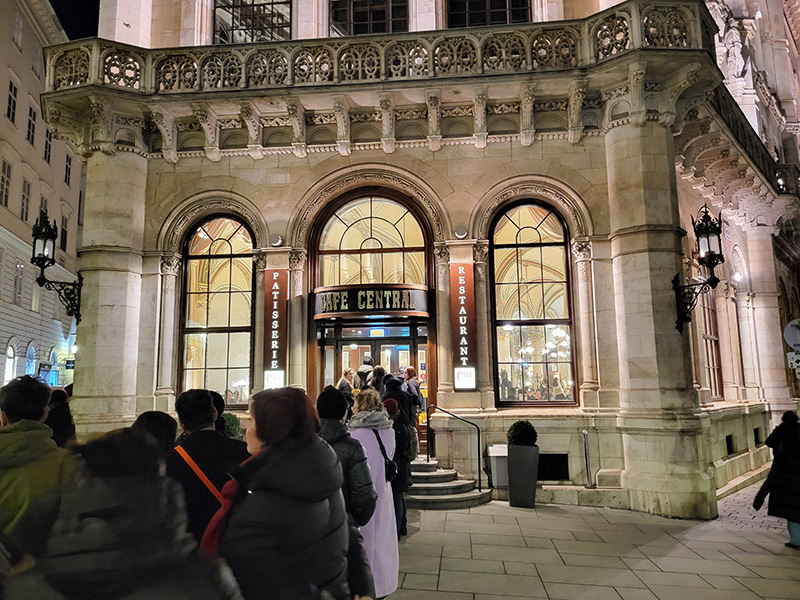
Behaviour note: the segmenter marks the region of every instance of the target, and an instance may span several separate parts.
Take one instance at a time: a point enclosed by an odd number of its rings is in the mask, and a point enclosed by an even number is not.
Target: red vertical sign
[[[264,273],[265,289],[265,351],[264,360],[265,376],[264,387],[268,389],[285,386],[288,319],[288,299],[289,269],[266,269]]]
[[[454,389],[459,390],[476,390],[477,348],[474,286],[474,267],[472,263],[450,263],[451,320],[454,378]]]

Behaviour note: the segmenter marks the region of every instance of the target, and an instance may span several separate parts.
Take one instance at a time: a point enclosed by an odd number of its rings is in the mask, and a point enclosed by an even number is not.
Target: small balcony
[[[587,68],[639,49],[705,50],[714,58],[716,27],[703,2],[696,0],[671,0],[664,2],[631,0],[581,20],[411,33],[220,46],[187,47],[167,49],[145,49],[100,39],[88,39],[47,48],[47,93],[85,86],[99,86],[140,95],[164,97],[189,93],[229,94],[233,90],[254,90],[292,94],[294,88],[320,88],[376,82],[424,82],[514,74],[568,71]]]

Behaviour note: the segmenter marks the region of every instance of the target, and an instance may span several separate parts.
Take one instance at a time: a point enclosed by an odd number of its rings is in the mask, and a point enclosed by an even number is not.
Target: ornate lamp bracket
[[[681,333],[683,330],[683,324],[691,321],[691,314],[698,300],[700,295],[708,292],[712,289],[716,288],[720,280],[714,275],[704,281],[692,284],[680,285],[680,275],[676,274],[672,281],[672,287],[674,291],[677,309],[676,329]]]
[[[75,282],[67,282],[51,281],[45,278],[43,269],[35,281],[39,286],[51,291],[56,291],[61,302],[65,306],[67,316],[75,317],[76,323],[80,323],[81,319],[80,307],[83,278],[82,274],[78,272],[78,280]]]

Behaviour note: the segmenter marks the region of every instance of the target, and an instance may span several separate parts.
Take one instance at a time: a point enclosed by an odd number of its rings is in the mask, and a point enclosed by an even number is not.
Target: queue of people
[[[209,390],[188,390],[176,400],[177,421],[166,412],[143,412],[130,427],[115,430],[87,443],[76,444],[71,416],[72,435],[57,441],[53,430],[45,424],[54,401],[50,389],[35,377],[21,376],[0,389],[0,600],[80,598],[175,599],[204,597],[211,599],[362,600],[386,597],[397,589],[399,564],[398,539],[407,533],[403,491],[409,491],[412,435],[409,418],[416,405],[391,374],[380,380],[390,397],[383,401],[371,382],[364,390],[326,387],[315,404],[298,388],[266,390],[253,395],[245,441],[230,439],[217,429],[219,413]],[[68,402],[57,393],[56,408]]]

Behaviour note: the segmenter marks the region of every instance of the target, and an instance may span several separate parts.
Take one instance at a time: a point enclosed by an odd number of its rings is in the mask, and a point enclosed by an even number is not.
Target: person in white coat
[[[386,456],[393,457],[395,450],[395,433],[390,419],[377,392],[373,388],[361,391],[356,397],[354,407],[354,415],[349,423],[352,437],[361,442],[365,449],[374,485],[378,495],[376,509],[370,521],[361,528],[366,553],[373,573],[377,598],[386,597],[397,589],[399,562],[396,522],[391,484],[386,480],[384,456],[378,441],[378,435],[383,444]]]

